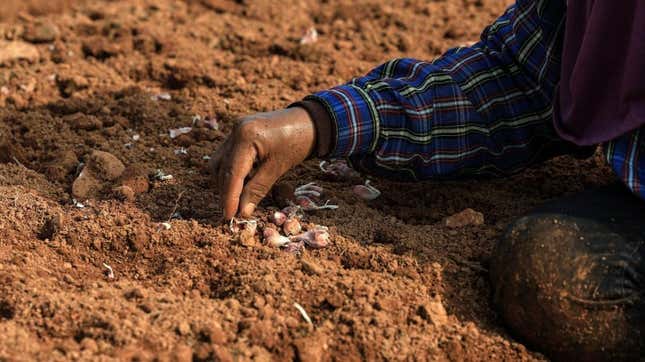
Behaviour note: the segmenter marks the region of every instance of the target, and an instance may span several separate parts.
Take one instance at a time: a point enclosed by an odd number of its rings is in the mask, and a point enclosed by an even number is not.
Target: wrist
[[[301,108],[305,110],[308,116],[308,118],[313,125],[314,129],[314,142],[312,151],[308,158],[318,157],[319,158],[327,156],[331,151],[333,140],[333,123],[326,109],[318,102],[311,100],[304,100],[290,105],[289,108]]]

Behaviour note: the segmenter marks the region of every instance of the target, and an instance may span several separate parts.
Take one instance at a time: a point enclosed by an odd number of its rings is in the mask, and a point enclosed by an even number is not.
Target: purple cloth
[[[645,122],[645,0],[570,0],[568,3],[562,61],[561,79],[555,102],[555,126],[561,137],[579,145],[590,145],[605,142],[642,126]]]

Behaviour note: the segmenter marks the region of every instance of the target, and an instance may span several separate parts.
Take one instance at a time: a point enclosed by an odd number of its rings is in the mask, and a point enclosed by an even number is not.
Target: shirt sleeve
[[[318,102],[327,110],[332,128],[332,143],[328,157],[349,159],[352,165],[370,173],[396,179],[421,179],[478,174],[505,174],[517,171],[535,162],[569,151],[570,145],[563,142],[555,133],[552,121],[554,90],[559,78],[562,36],[566,6],[562,0],[519,0],[482,33],[480,41],[471,46],[451,49],[442,56],[430,62],[413,59],[396,59],[383,64],[362,77],[355,78],[346,84],[308,96],[305,100]]]

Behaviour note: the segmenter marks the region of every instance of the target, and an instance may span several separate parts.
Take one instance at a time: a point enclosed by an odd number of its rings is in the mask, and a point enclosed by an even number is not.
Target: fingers
[[[246,184],[243,189],[240,200],[240,216],[247,218],[251,216],[257,205],[266,195],[277,180],[281,175],[280,168],[269,161],[261,165],[253,177]]]
[[[220,165],[223,158],[228,152],[230,142],[228,138],[224,143],[221,144],[218,148],[213,154],[209,162],[209,170],[213,175],[217,176],[219,172]]]
[[[222,160],[219,169],[219,185],[221,204],[224,214],[224,218],[228,220],[234,217],[239,207],[240,196],[242,192],[246,176],[251,172],[256,155],[255,149],[249,144],[243,144],[233,145],[233,151],[230,155],[230,158]]]

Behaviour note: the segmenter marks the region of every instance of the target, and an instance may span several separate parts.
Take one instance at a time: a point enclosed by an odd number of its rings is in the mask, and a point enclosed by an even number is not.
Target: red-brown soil
[[[503,11],[509,0],[286,1],[172,0],[97,1],[74,4],[70,1],[15,1],[3,1],[0,43],[24,54],[0,54],[0,147],[0,360],[249,360],[537,360],[545,358],[509,336],[490,303],[486,263],[495,242],[509,222],[542,201],[611,180],[611,175],[598,156],[584,161],[563,157],[507,179],[401,184],[375,180],[384,195],[372,202],[359,201],[351,192],[352,183],[326,180],[313,160],[287,174],[284,180],[293,185],[317,180],[341,209],[315,213],[308,220],[330,227],[332,246],[323,250],[307,250],[300,258],[262,245],[242,246],[220,224],[219,201],[202,157],[212,153],[240,115],[283,107],[309,93],[346,81],[395,56],[430,59],[450,47],[475,40],[483,27]],[[485,224],[449,229],[441,220],[469,207],[484,214]],[[191,125],[194,115],[217,117],[221,131],[197,127],[187,135],[170,140],[167,130]],[[88,165],[92,178],[75,185],[90,198],[82,209],[74,205],[71,194],[80,161]],[[299,46],[299,38],[313,25],[321,35],[315,44]],[[165,181],[147,178],[159,168],[175,178]],[[168,230],[158,227],[177,211],[181,215]],[[300,303],[314,322],[310,326],[293,305]],[[170,93],[172,100],[151,99],[162,92]],[[112,267],[116,278],[108,279],[104,263]],[[98,152],[105,151],[116,157],[123,165]],[[188,155],[174,153],[183,146]]]

